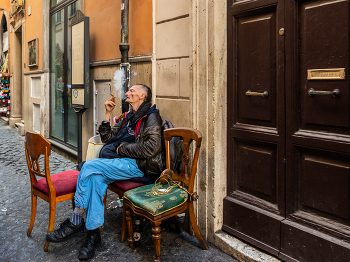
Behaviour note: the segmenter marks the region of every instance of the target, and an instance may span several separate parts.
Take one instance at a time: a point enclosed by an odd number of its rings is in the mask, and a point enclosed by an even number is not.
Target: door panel
[[[326,234],[322,234],[319,230],[312,229],[290,221],[284,220],[281,224],[281,230],[282,234],[281,241],[281,252],[278,256],[285,261],[289,261],[294,262],[299,261],[316,262],[348,262],[350,255],[350,244],[336,238],[327,236]]]
[[[223,230],[224,230],[267,251],[277,256],[280,248],[280,221],[284,218],[267,211],[230,197],[225,198],[223,209],[225,222],[224,220]]]
[[[282,221],[281,228],[281,252],[280,257],[288,261],[346,261],[345,254],[349,257],[350,226],[349,213],[350,181],[349,177],[350,163],[349,88],[349,0],[337,1],[322,0],[302,1],[287,0],[286,5],[286,33],[286,54],[286,158],[287,162],[286,183],[286,220]],[[345,69],[345,79],[332,79],[332,73],[325,71],[320,79],[309,79],[307,70],[324,69]],[[330,94],[309,96],[309,89],[320,91],[331,91],[338,88],[340,92],[339,97],[334,97]],[[337,249],[340,254],[335,254]]]
[[[238,142],[237,157],[237,173],[238,177],[237,186],[237,190],[250,194],[253,196],[266,200],[272,203],[276,203],[277,197],[276,193],[277,183],[276,176],[277,166],[276,147],[272,147],[268,145],[258,145],[255,143]]]
[[[280,248],[280,222],[285,216],[285,167],[284,163],[285,153],[285,128],[283,75],[284,65],[284,50],[283,39],[278,33],[278,29],[283,26],[283,1],[264,0],[233,3],[229,10],[229,18],[228,37],[233,44],[229,46],[228,55],[229,67],[228,77],[228,114],[230,120],[228,124],[228,175],[227,196],[224,200],[224,224],[223,229],[277,255]],[[265,92],[269,93],[265,97],[261,95]],[[255,92],[248,95],[247,91]]]
[[[228,143],[227,196],[224,200],[224,230],[288,261],[347,261],[350,256],[350,110],[349,73],[350,23],[349,0],[287,0],[283,1],[263,0],[231,2],[228,7]],[[266,91],[269,95],[264,97],[259,95]],[[340,90],[334,97],[333,90]],[[256,93],[247,95],[248,90]]]
[[[313,212],[329,214],[340,218],[349,219],[349,172],[350,164],[349,159],[345,159],[342,161],[337,158],[332,158],[329,155],[319,154],[321,152],[306,152],[300,155],[301,166],[300,175],[300,187],[301,197],[300,202],[302,210],[309,210]]]
[[[310,227],[311,228],[316,228],[329,235],[350,241],[350,219],[349,215],[350,189],[350,155],[339,152],[326,151],[321,148],[310,148],[298,145],[292,145],[293,165],[289,165],[292,169],[290,170],[291,175],[287,183],[287,218],[291,220]],[[323,141],[318,141],[320,146]]]
[[[276,11],[241,17],[237,18],[238,60],[238,91],[239,95],[238,122],[244,123],[276,127],[276,101],[275,103],[276,74]],[[247,91],[257,92],[261,93],[268,92],[267,98],[256,96],[246,96]]]
[[[307,76],[307,69],[345,68],[345,72],[349,73],[349,1],[334,1],[312,1],[294,2],[300,22],[297,33],[300,43],[300,49],[295,48],[294,56],[298,58],[295,71],[300,82],[286,88],[292,98],[286,100],[292,110],[287,112],[287,117],[293,121],[287,121],[287,128],[291,131],[290,138],[287,134],[287,150],[289,149],[290,160],[287,177],[287,197],[288,207],[287,218],[293,218],[293,214],[301,210],[321,216],[330,216],[335,221],[343,221],[347,226],[348,222],[349,176],[350,147],[346,146],[350,143],[350,132],[348,110],[349,98],[348,93],[349,85],[348,76],[343,80],[331,80],[326,78],[321,80],[310,80]],[[309,96],[307,90],[311,89],[328,91],[334,89],[340,89],[340,96],[336,98],[331,95],[321,95]],[[337,150],[339,144],[343,144],[341,153]],[[290,103],[293,101],[300,101],[299,105]],[[314,223],[309,221],[306,217],[305,223]],[[328,230],[330,235],[332,230]]]
[[[300,18],[299,36],[300,42],[300,71],[301,105],[302,119],[301,128],[306,129],[330,131],[339,131],[349,133],[344,129],[340,129],[336,127],[349,127],[349,76],[347,75],[345,80],[307,80],[307,70],[314,69],[347,68],[349,63],[349,3],[347,0],[341,1],[323,1],[307,1],[300,3]],[[336,98],[331,95],[317,96],[309,96],[307,91],[311,89],[326,91],[331,91],[337,88],[340,92],[340,96]],[[347,69],[345,74],[350,74]]]

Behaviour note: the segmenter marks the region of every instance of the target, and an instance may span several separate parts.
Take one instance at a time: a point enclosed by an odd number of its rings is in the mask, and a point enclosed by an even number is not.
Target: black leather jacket
[[[139,131],[138,131],[135,143],[121,143],[118,148],[118,154],[130,158],[136,159],[139,169],[147,176],[153,177],[154,179],[158,177],[163,170],[161,138],[162,126],[162,120],[158,112],[154,112],[139,120],[141,121]],[[123,125],[125,119],[125,115],[112,129],[109,123],[102,123],[99,128],[99,132],[103,143],[106,142],[112,137],[116,135]]]

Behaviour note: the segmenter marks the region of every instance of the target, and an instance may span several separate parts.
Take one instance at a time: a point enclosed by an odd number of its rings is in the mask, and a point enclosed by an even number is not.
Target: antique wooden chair
[[[172,180],[180,182],[187,186],[189,194],[183,190],[177,187],[172,188],[172,190],[166,194],[162,195],[154,195],[152,190],[153,184],[141,187],[128,191],[124,195],[124,204],[129,235],[129,246],[133,248],[133,213],[149,219],[153,227],[152,228],[156,259],[156,261],[160,261],[160,248],[161,232],[160,225],[162,221],[168,218],[173,217],[189,208],[189,215],[191,224],[194,232],[200,244],[203,249],[208,249],[207,245],[203,239],[198,228],[195,216],[193,202],[197,200],[198,196],[195,192],[193,192],[198,160],[202,137],[199,131],[191,128],[172,128],[164,131],[164,135],[166,150],[166,167],[170,170],[170,140],[174,137],[182,137],[184,145],[184,151],[182,157],[182,165],[181,172],[177,175],[173,173]],[[190,145],[192,141],[196,141],[190,175],[188,171]]]
[[[51,153],[51,143],[46,140],[43,136],[37,133],[27,132],[25,138],[25,147],[27,163],[29,171],[31,183],[31,196],[32,204],[30,224],[26,235],[30,238],[35,219],[37,204],[37,196],[49,203],[50,208],[48,232],[52,231],[54,227],[56,203],[68,200],[72,200],[72,205],[74,210],[74,195],[76,190],[77,180],[80,171],[70,170],[51,175],[50,176],[49,163],[49,157]],[[44,173],[42,173],[39,163],[39,157],[44,154]],[[45,241],[44,251],[47,251],[50,242]],[[37,180],[36,176],[44,177],[38,180]]]
[[[145,184],[132,182],[125,180],[127,181],[116,181],[108,185],[108,189],[117,194],[118,194],[119,198],[123,198],[125,192],[142,186],[145,186]],[[121,238],[121,242],[124,242],[126,233],[126,217],[125,206],[123,206],[123,214],[122,225]],[[162,129],[166,129],[173,128],[173,125],[169,120],[163,119],[162,125]],[[178,231],[181,231],[176,217],[173,219],[175,226]],[[107,190],[103,201],[105,206],[105,211],[106,209]]]
[[[125,192],[145,185],[141,183],[137,183],[128,181],[116,181],[108,185],[108,189],[112,191],[117,194],[118,194],[119,198],[122,199],[124,195]],[[125,207],[123,204],[123,212],[122,225],[121,238],[121,242],[124,242],[126,233],[126,216]],[[104,198],[104,204],[106,209],[106,205],[107,191]]]

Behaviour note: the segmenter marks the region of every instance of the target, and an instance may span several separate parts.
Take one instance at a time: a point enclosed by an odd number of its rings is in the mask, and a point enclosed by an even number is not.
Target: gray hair
[[[138,86],[145,92],[145,102],[151,102],[152,100],[152,93],[151,88],[146,85],[142,84],[135,84]]]

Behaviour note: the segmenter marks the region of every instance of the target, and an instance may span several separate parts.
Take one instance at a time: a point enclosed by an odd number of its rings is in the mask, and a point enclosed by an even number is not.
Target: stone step
[[[22,123],[15,123],[16,128],[18,128],[18,134],[22,136],[26,135],[25,134],[24,124]]]
[[[6,117],[2,117],[0,118],[8,123],[9,121],[10,120]]]

